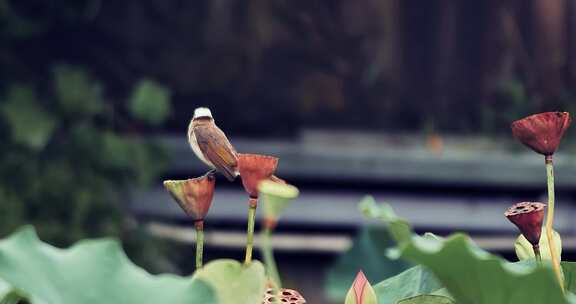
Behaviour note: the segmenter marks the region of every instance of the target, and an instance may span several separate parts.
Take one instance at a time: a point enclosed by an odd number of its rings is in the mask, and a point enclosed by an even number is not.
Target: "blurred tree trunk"
[[[440,0],[438,3],[438,27],[436,31],[436,38],[435,49],[433,53],[435,57],[432,76],[430,80],[434,87],[432,96],[436,105],[434,117],[438,118],[448,112],[454,102],[455,93],[454,86],[458,81],[454,77],[459,69],[460,62],[458,48],[458,30],[461,28],[458,23],[459,15],[459,2],[450,0]],[[427,126],[432,129],[435,126]]]
[[[480,86],[481,101],[485,104],[491,101],[494,93],[501,82],[512,79],[516,62],[514,54],[514,49],[519,43],[514,43],[518,38],[519,32],[517,26],[517,20],[515,19],[514,8],[511,1],[505,1],[491,0],[488,5],[487,13],[485,17],[483,25],[484,29],[481,42],[482,48]]]
[[[569,87],[576,87],[576,0],[568,0],[566,9],[567,19],[567,63],[568,67],[566,75],[567,75],[567,83]]]
[[[566,0],[533,0],[532,4],[533,14],[533,39],[532,46],[539,83],[539,93],[544,101],[559,97],[562,92],[565,82],[563,77],[567,60],[566,54],[567,22],[567,4]]]
[[[388,0],[386,1],[377,1],[380,5],[382,12],[383,37],[380,43],[382,51],[382,74],[385,76],[383,80],[390,83],[392,88],[397,88],[399,85],[399,76],[402,72],[402,56],[403,52],[401,43],[400,43],[403,31],[400,18],[401,0]]]
[[[403,0],[372,0],[373,4],[381,14],[377,24],[382,30],[372,43],[376,45],[376,52],[372,56],[375,60],[368,72],[368,77],[373,89],[366,93],[371,100],[371,108],[374,108],[373,114],[378,127],[383,128],[390,127],[391,122],[386,119],[380,119],[391,112],[397,111],[398,102],[401,98],[402,80],[405,76],[403,46],[402,42],[404,33],[404,29],[402,26],[401,13]]]
[[[513,55],[513,43],[514,33],[513,28],[515,20],[512,11],[511,1],[505,1],[491,0],[486,2],[486,8],[485,15],[482,21],[482,31],[480,37],[481,52],[480,53],[478,80],[475,89],[479,97],[479,118],[480,124],[484,130],[492,130],[497,113],[493,110],[498,106],[495,96],[499,87],[504,81],[508,81],[513,78],[515,59]]]

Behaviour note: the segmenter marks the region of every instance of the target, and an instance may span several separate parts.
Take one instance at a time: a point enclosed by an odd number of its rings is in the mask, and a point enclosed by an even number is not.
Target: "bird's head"
[[[195,109],[193,119],[204,118],[213,118],[211,113],[210,109],[203,107],[199,107]]]

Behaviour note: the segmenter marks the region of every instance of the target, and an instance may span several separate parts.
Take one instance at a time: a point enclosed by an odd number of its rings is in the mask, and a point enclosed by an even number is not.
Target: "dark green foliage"
[[[110,87],[109,75],[94,77],[95,67],[66,64],[60,62],[82,62],[78,57],[99,52],[91,49],[89,53],[81,49],[86,43],[86,35],[74,36],[75,31],[82,32],[93,21],[103,2],[98,0],[61,1],[57,2],[0,0],[0,236],[4,236],[23,224],[30,223],[36,226],[42,238],[56,245],[67,245],[81,238],[106,235],[121,236],[129,248],[134,248],[133,252],[142,252],[139,233],[129,233],[124,229],[122,209],[128,192],[135,187],[146,185],[153,181],[166,162],[166,156],[160,148],[141,135],[141,130],[149,125],[157,126],[165,120],[170,112],[169,90],[149,80],[137,81],[141,74],[131,78],[123,88]],[[131,88],[147,88],[134,91],[138,98],[137,107],[127,106]],[[65,50],[66,41],[74,41],[74,45]]]
[[[225,120],[218,121],[224,129],[257,136],[296,135],[300,127],[324,127],[382,130],[507,134],[510,121],[534,112],[557,110],[574,111],[574,83],[576,67],[570,57],[574,47],[565,15],[559,20],[552,9],[526,14],[525,2],[462,1],[458,2],[429,1],[424,3],[400,1],[269,1],[182,1],[178,0],[148,1],[56,0],[0,0],[0,53],[0,81],[22,77],[44,77],[45,67],[56,60],[81,64],[99,75],[114,92],[126,97],[137,79],[143,75],[158,77],[168,84],[182,110],[175,112],[171,127],[183,127],[195,106],[208,105]],[[541,23],[537,20],[557,20],[549,28],[555,35],[539,35]],[[551,4],[550,8],[570,5],[565,1]],[[261,128],[261,123],[274,124],[274,128]],[[519,27],[515,30],[502,24],[513,24]],[[553,53],[539,53],[547,48]]]
[[[168,91],[154,82],[149,80],[143,80],[136,87],[130,99],[130,111],[135,117],[153,125],[157,125],[161,123],[166,119],[170,112],[169,95],[170,95]]]
[[[43,87],[30,83],[10,83],[0,95],[0,137],[2,144],[0,151],[0,235],[5,235],[24,223],[31,223],[40,231],[41,237],[57,245],[67,245],[82,238],[107,235],[123,235],[122,213],[123,203],[129,190],[133,187],[146,185],[153,181],[166,162],[166,157],[160,148],[144,137],[130,134],[139,121],[135,117],[153,115],[155,124],[162,121],[167,115],[145,114],[148,112],[158,112],[151,104],[160,104],[169,111],[168,93],[165,89],[149,81],[144,82],[150,87],[145,93],[150,95],[140,102],[141,106],[136,113],[124,112],[112,103],[106,101],[103,86],[82,68],[65,65],[56,65],[51,71],[47,86]]]

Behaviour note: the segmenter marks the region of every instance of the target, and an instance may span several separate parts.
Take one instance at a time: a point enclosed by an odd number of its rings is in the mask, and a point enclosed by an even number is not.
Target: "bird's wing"
[[[237,175],[237,153],[228,140],[223,132],[215,125],[210,126],[202,125],[194,127],[194,132],[199,147],[203,154],[216,168],[220,172],[228,179],[232,181]]]

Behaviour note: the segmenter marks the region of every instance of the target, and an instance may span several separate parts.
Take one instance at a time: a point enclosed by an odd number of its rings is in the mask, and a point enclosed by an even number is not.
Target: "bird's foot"
[[[213,169],[209,171],[203,176],[210,176],[214,177],[217,171],[215,170],[217,169]]]

